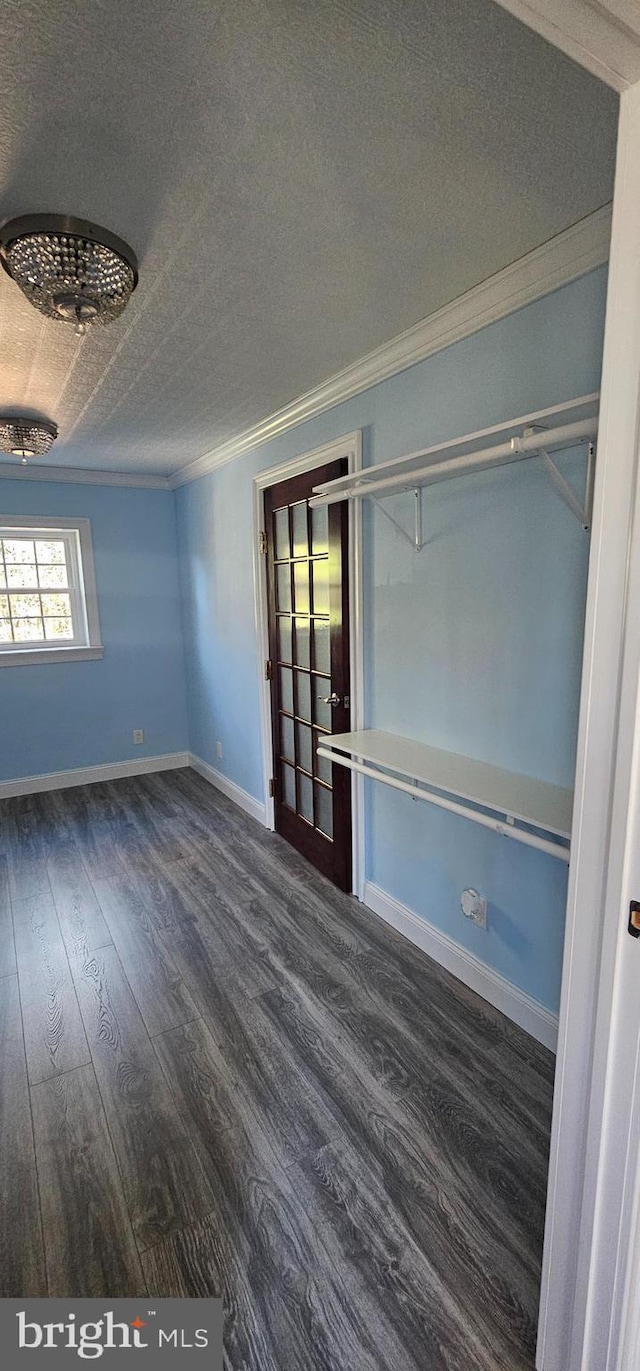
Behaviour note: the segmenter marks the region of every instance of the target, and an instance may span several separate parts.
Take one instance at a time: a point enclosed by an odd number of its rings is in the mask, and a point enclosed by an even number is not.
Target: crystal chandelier
[[[36,214],[13,219],[0,227],[0,259],[4,268],[35,307],[49,318],[74,323],[76,333],[84,334],[89,323],[108,324],[119,316],[125,308],[138,280],[137,261],[134,253],[123,241],[108,231],[85,221],[67,216]]]
[[[58,433],[56,424],[45,421],[36,421],[18,417],[0,418],[0,451],[8,453],[21,458],[22,463],[26,465],[28,457],[43,456],[48,452]]]

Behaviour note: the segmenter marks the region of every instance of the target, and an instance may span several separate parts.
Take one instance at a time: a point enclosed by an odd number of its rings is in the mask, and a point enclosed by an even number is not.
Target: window
[[[0,666],[102,656],[99,629],[89,520],[46,519],[21,517],[5,518],[0,517]]]

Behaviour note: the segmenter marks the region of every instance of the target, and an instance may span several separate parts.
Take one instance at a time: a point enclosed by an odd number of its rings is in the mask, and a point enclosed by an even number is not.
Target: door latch
[[[630,935],[636,938],[640,938],[640,902],[636,901],[630,901],[628,931]]]

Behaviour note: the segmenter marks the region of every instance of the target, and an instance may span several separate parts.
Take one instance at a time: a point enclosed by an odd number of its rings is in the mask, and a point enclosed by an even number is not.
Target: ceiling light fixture
[[[58,435],[57,425],[47,421],[36,421],[18,417],[0,418],[0,451],[8,453],[21,459],[22,464],[26,464],[29,457],[42,456],[47,453]]]
[[[4,268],[35,307],[49,318],[73,323],[77,334],[85,334],[88,323],[108,324],[123,312],[138,281],[137,260],[131,248],[112,233],[84,220],[58,215],[35,214],[15,218],[0,227],[0,259]]]

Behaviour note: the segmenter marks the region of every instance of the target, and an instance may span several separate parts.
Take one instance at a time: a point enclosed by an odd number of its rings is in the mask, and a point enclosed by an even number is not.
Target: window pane
[[[72,620],[69,618],[48,618],[44,620],[45,632],[47,640],[58,639],[73,639],[73,631]]]
[[[288,558],[290,554],[289,547],[289,530],[288,507],[275,511],[275,537],[276,559]]]
[[[278,619],[279,660],[289,662],[292,660],[292,635],[291,618],[281,615]]]
[[[8,596],[4,595],[0,595],[0,617],[5,618],[9,618],[9,600]]]
[[[70,616],[70,599],[68,594],[44,594],[41,596],[42,606],[42,612],[44,616],[60,617],[61,616]]]
[[[4,553],[6,563],[22,563],[35,562],[34,544],[32,540],[15,539],[17,540],[4,540]]]
[[[38,569],[39,583],[40,587],[50,589],[66,589],[68,584],[67,570],[65,565],[40,565]]]
[[[305,502],[292,506],[293,536],[293,557],[306,557],[308,552],[307,533],[307,506]]]
[[[299,796],[299,808],[298,812],[307,820],[313,824],[313,786],[311,780],[301,772],[298,772]]]
[[[306,720],[311,720],[311,680],[310,676],[300,671],[296,672],[297,694],[297,707],[296,712],[299,717]]]
[[[312,740],[311,729],[305,725],[297,724],[297,765],[307,771],[312,772]]]
[[[13,621],[14,629],[14,638],[16,642],[21,641],[27,641],[44,640],[44,635],[43,624],[41,619],[30,618],[28,619],[16,619]]]
[[[329,837],[333,838],[332,792],[321,786],[316,785],[315,789],[316,809],[316,826]]]
[[[305,561],[301,563],[294,563],[294,570],[295,608],[298,613],[309,613],[309,563]]]
[[[314,722],[330,732],[332,728],[332,713],[331,706],[323,703],[323,697],[328,697],[331,693],[331,681],[316,677],[314,680]]]
[[[331,669],[330,662],[330,650],[329,621],[321,620],[316,620],[314,623],[314,651],[315,655],[314,666],[317,671],[329,673]]]
[[[0,564],[0,588],[4,588],[6,585],[6,577],[4,567],[1,561]]]
[[[13,637],[12,633],[11,624],[8,619],[0,619],[0,642],[9,642],[13,641]]]
[[[310,668],[309,620],[307,619],[298,618],[295,622],[296,626],[296,664],[303,667]]]
[[[9,597],[11,609],[11,617],[18,618],[34,616],[40,616],[41,612],[40,605],[40,597],[36,594],[14,594]]]
[[[313,508],[311,512],[312,520],[312,552],[316,554],[328,552],[328,509],[325,505],[324,507]]]
[[[50,541],[36,541],[35,545],[37,562],[45,563],[65,563],[66,559],[65,552],[65,543],[61,540],[54,540]]]
[[[280,689],[281,705],[284,710],[290,714],[294,714],[293,699],[293,686],[292,673],[290,669],[279,667],[280,675]]]
[[[288,564],[279,564],[276,569],[276,577],[277,609],[289,613],[291,609],[290,565]]]
[[[329,574],[328,559],[323,559],[312,564],[313,571],[314,614],[329,614]]]
[[[14,587],[20,587],[24,588],[33,587],[37,587],[37,569],[35,564],[7,564],[6,570],[7,582],[9,588]]]
[[[281,768],[283,784],[283,797],[284,803],[294,810],[296,809],[295,774],[293,768],[283,763]]]
[[[282,713],[280,716],[281,738],[281,755],[289,760],[293,763],[295,761],[294,746],[294,725],[292,720]]]

